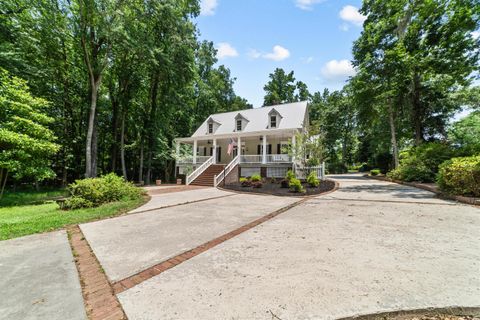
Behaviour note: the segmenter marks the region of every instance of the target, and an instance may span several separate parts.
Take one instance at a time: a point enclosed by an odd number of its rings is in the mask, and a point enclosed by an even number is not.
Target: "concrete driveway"
[[[396,184],[366,179],[358,175],[331,176],[340,182],[340,189],[333,193],[311,199],[254,228],[117,295],[129,319],[327,319],[403,309],[416,309],[428,307],[480,306],[480,211],[476,208],[437,199],[429,192]],[[199,229],[210,227],[209,215],[213,215],[216,226],[223,224],[221,216],[235,221],[228,228],[289,202],[283,198],[237,195],[204,203],[209,209],[193,220],[185,218],[189,213],[195,215],[200,206],[193,204],[169,211],[162,212],[173,217],[157,224],[155,235],[169,232],[175,215],[181,221],[199,223]],[[188,240],[176,246],[165,240],[156,242],[156,252],[173,252],[188,245]],[[93,238],[95,233],[82,226],[95,252],[103,244]],[[145,228],[134,224],[142,238]],[[163,218],[161,209],[156,215],[157,219]],[[176,233],[181,232],[181,228],[173,227]],[[135,255],[129,248],[126,253]],[[106,232],[107,227],[97,232]]]

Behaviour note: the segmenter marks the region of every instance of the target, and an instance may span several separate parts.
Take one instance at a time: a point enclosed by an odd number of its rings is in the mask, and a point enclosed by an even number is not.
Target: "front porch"
[[[287,147],[290,143],[295,144],[295,133],[290,131],[271,135],[263,135],[243,136],[239,134],[221,138],[214,137],[194,138],[181,138],[176,140],[177,146],[177,160],[176,165],[178,169],[178,173],[182,174],[185,168],[193,169],[194,170],[202,164],[212,158],[212,163],[226,165],[238,156],[238,163],[245,166],[258,165],[274,165],[291,166],[293,162],[292,158],[287,152]],[[191,146],[191,155],[186,157],[180,157],[180,147],[182,144]],[[229,151],[229,144],[233,145],[231,146]]]

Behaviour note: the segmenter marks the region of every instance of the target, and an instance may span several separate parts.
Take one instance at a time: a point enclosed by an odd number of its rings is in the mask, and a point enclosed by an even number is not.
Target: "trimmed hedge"
[[[451,158],[440,165],[437,180],[439,187],[444,191],[457,195],[480,197],[480,154],[479,156]]]
[[[66,200],[64,208],[67,209],[73,209],[93,207],[99,206],[106,203],[124,200],[133,200],[141,198],[144,193],[142,189],[136,187],[131,183],[118,176],[113,173],[97,178],[89,178],[75,181],[75,183],[70,184],[68,188],[71,197]]]

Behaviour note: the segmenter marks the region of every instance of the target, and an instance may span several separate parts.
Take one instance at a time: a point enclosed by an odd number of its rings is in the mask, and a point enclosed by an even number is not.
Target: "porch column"
[[[263,150],[262,163],[265,164],[267,163],[267,136],[265,135],[263,135]]]
[[[292,162],[295,162],[295,158],[296,144],[296,138],[295,133],[292,137],[291,144],[293,145],[291,146],[293,151],[292,154]]]
[[[238,136],[237,141],[237,155],[240,156],[241,156],[241,138],[242,137]]]
[[[193,149],[193,162],[194,166],[196,164],[197,154],[197,140],[194,140]]]
[[[213,164],[216,164],[217,162],[217,140],[215,139],[213,139],[213,150],[212,154],[213,158]]]
[[[176,168],[178,164],[177,164],[180,154],[180,143],[179,141],[175,141],[175,151],[176,155],[175,160],[175,170],[177,170]]]

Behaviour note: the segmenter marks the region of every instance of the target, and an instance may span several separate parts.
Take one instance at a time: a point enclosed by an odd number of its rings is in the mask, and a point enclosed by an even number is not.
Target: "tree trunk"
[[[414,127],[415,137],[415,145],[420,145],[424,141],[423,130],[423,123],[424,117],[422,104],[420,98],[421,83],[420,75],[415,71],[413,81],[412,104],[412,118]]]
[[[144,146],[143,139],[141,139],[140,153],[139,162],[139,167],[138,180],[139,182],[143,180],[143,170],[144,152]]]
[[[0,200],[3,196],[4,190],[8,176],[8,170],[3,168],[1,168],[0,171]]]
[[[396,137],[395,118],[394,112],[392,104],[391,99],[387,100],[389,115],[389,120],[391,135],[391,140],[392,150],[394,162],[394,169],[398,168],[399,164],[399,158],[397,141]]]
[[[113,119],[112,132],[112,140],[113,142],[111,148],[111,162],[110,166],[112,172],[116,172],[117,157],[118,149],[117,140],[118,136],[119,116],[119,106],[118,101],[115,96],[112,89],[111,91],[110,89],[110,98],[112,102],[112,115]]]
[[[120,148],[121,163],[122,169],[122,173],[125,180],[128,180],[126,167],[125,160],[125,126],[126,110],[125,110],[122,115],[121,129]]]
[[[91,84],[91,90],[90,109],[88,123],[88,127],[86,141],[86,172],[85,174],[86,178],[95,177],[96,175],[96,161],[94,161],[93,154],[94,150],[96,153],[96,139],[94,139],[94,134],[96,126],[96,116],[97,98],[99,86],[100,86],[101,76],[96,79],[92,79]]]

